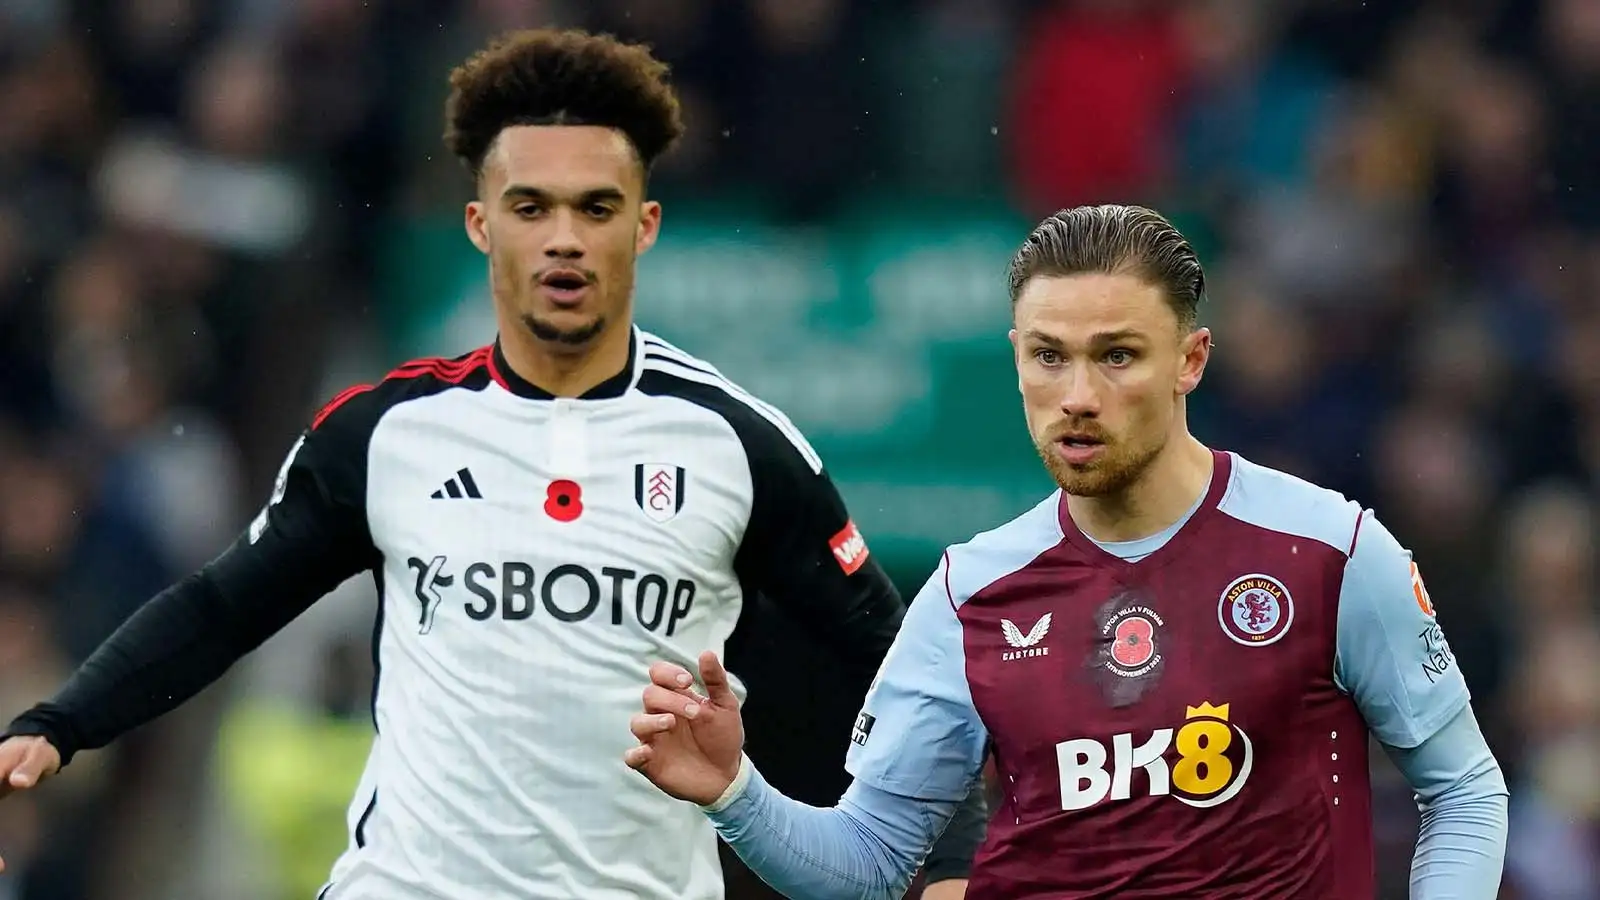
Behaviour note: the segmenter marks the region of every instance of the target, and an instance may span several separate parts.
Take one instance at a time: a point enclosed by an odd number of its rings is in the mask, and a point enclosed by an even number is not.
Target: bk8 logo
[[[1150,796],[1170,795],[1193,808],[1210,808],[1228,801],[1239,794],[1251,773],[1254,750],[1245,731],[1228,721],[1229,705],[1214,706],[1206,701],[1198,707],[1186,706],[1185,723],[1176,729],[1158,728],[1137,746],[1131,733],[1113,735],[1110,750],[1099,740],[1084,737],[1056,744],[1063,810],[1083,810],[1106,800],[1128,800],[1131,796],[1134,770],[1144,769]],[[1168,765],[1168,749],[1175,751],[1176,762]]]

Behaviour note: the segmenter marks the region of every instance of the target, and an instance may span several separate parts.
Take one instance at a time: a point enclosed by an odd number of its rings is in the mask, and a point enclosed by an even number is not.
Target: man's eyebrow
[[[1136,329],[1125,328],[1104,332],[1098,332],[1090,337],[1090,344],[1105,344],[1146,339],[1144,333]],[[1033,329],[1028,329],[1023,332],[1023,336],[1028,340],[1054,348],[1060,348],[1064,345],[1061,340],[1047,333]]]
[[[501,193],[502,198],[508,200],[528,200],[549,203],[556,199],[555,195],[546,189],[524,184],[510,184]],[[600,186],[578,192],[576,196],[580,202],[611,201],[623,201],[626,195],[621,189],[613,186]]]
[[[507,199],[546,200],[550,198],[549,192],[532,186],[519,184],[509,184],[502,192],[501,197]]]
[[[1098,344],[1115,343],[1136,340],[1143,340],[1145,337],[1144,333],[1136,329],[1124,328],[1111,331],[1095,333],[1091,338],[1091,342]]]
[[[1063,346],[1062,342],[1053,336],[1035,329],[1028,329],[1023,332],[1024,337],[1032,342],[1045,345],[1052,348],[1059,348]]]

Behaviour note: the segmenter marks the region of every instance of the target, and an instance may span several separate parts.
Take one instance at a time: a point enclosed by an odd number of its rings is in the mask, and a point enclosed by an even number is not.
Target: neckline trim
[[[637,326],[630,326],[629,354],[624,368],[574,399],[581,400],[598,400],[613,399],[623,396],[637,385],[640,373],[639,364],[641,336]],[[548,390],[525,379],[513,370],[504,354],[500,338],[496,336],[489,358],[489,365],[494,381],[513,395],[530,400],[554,400],[558,398]]]
[[[1063,490],[1058,501],[1058,522],[1068,543],[1096,562],[1122,569],[1141,568],[1146,569],[1155,568],[1179,549],[1217,513],[1220,502],[1230,486],[1232,474],[1232,457],[1228,452],[1212,450],[1214,466],[1210,483],[1201,502],[1180,528],[1163,544],[1137,561],[1131,562],[1106,549],[1083,533],[1072,518],[1068,506],[1068,496]]]

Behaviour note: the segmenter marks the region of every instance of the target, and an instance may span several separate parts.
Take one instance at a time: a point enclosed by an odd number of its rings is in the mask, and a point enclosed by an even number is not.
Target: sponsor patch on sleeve
[[[846,575],[852,575],[861,568],[869,556],[869,550],[862,535],[852,519],[837,533],[829,541],[830,551]]]
[[[862,746],[866,744],[875,723],[875,717],[865,712],[861,712],[858,716],[852,729],[851,739],[853,743]]]

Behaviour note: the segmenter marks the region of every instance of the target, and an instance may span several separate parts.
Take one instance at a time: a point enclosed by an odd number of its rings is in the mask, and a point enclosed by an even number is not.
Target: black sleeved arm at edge
[[[58,749],[64,766],[79,751],[103,747],[125,733],[171,711],[221,677],[232,666],[349,577],[379,564],[365,517],[365,461],[373,416],[361,414],[365,398],[358,397],[324,416],[294,444],[278,474],[270,500],[243,535],[218,558],[148,601],[91,655],[53,698],[28,710],[10,724],[5,736],[40,735]]]
[[[904,602],[854,524],[835,485],[810,448],[762,421],[740,428],[750,462],[753,486],[753,501],[747,529],[734,564],[742,581],[750,583],[836,655],[864,692],[892,644],[904,614]]]
[[[929,883],[953,879],[969,878],[975,856],[986,836],[988,813],[984,781],[980,778],[974,785],[968,797],[958,807],[942,835],[932,848],[922,867],[925,881]]]

